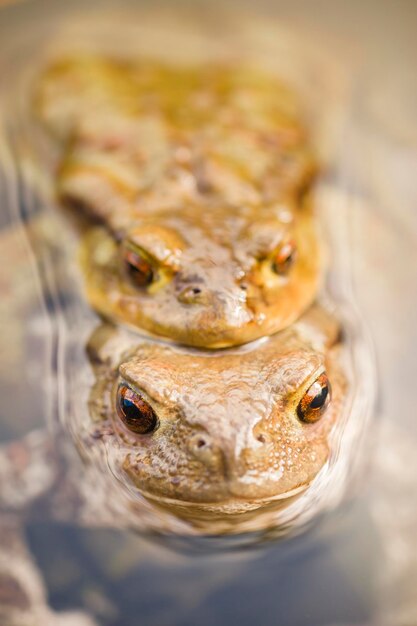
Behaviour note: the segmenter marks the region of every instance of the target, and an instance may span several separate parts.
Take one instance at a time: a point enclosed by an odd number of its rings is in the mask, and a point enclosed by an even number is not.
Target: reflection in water
[[[266,550],[239,554],[184,556],[140,539],[129,533],[92,528],[88,530],[50,522],[28,523],[27,530],[30,543],[46,581],[53,607],[62,610],[81,607],[97,617],[97,622],[111,626],[135,626],[139,623],[189,626],[233,623],[296,626],[366,626],[415,626],[417,611],[415,592],[417,573],[415,531],[417,519],[415,485],[416,469],[411,420],[414,414],[407,398],[407,390],[413,381],[413,369],[409,353],[410,328],[404,327],[412,298],[405,299],[413,283],[406,269],[415,257],[407,257],[402,236],[393,228],[381,225],[381,216],[372,219],[359,225],[358,265],[363,284],[363,301],[376,338],[385,395],[385,413],[404,426],[384,425],[371,479],[365,474],[366,491],[353,507],[344,509],[326,520],[317,531],[291,541],[269,545]],[[21,320],[33,319],[33,307],[21,305],[20,314],[2,311],[8,306],[5,298],[0,301],[2,329],[6,327],[7,359],[2,361],[1,379],[2,403],[1,438],[8,439],[26,432],[29,425],[42,423],[45,412],[42,375],[44,324],[36,321],[23,337]],[[21,284],[11,285],[8,268],[19,261],[28,269],[25,247],[13,256],[3,247],[1,269],[11,298],[18,299],[12,288],[21,289]],[[24,296],[36,286],[29,280]],[[43,317],[42,306],[37,303],[38,319]],[[390,206],[389,216],[395,224],[395,211]],[[376,240],[370,241],[369,232]]]
[[[30,543],[46,581],[53,607],[62,611],[83,607],[105,626],[132,626],[137,624],[138,614],[148,625],[226,624],[238,619],[243,625],[257,623],[261,614],[262,624],[275,626],[280,616],[285,615],[285,626],[346,625],[391,626],[414,625],[417,612],[415,593],[417,568],[415,530],[417,521],[415,483],[416,474],[414,444],[407,432],[385,420],[371,475],[365,492],[353,507],[344,509],[330,518],[316,531],[290,541],[270,545],[266,550],[237,554],[185,556],[146,542],[130,533],[93,528],[89,530],[51,523],[31,523],[27,528]],[[23,421],[37,415],[42,416],[42,397],[35,382],[25,376],[25,368],[32,370],[31,349],[22,350],[22,340],[27,347],[41,345],[36,324],[33,341],[19,336],[22,326],[16,325],[15,341],[9,343],[19,349],[15,362],[12,358],[1,381],[2,392],[9,388],[10,379],[18,380],[17,369],[25,380],[27,394],[16,395],[19,404],[13,403],[13,395],[2,393],[4,400],[2,420],[2,438],[8,438],[16,427],[14,410],[18,407]],[[5,319],[15,320],[12,314],[6,315],[7,303],[3,303]],[[28,281],[26,295],[36,286]],[[25,306],[19,312],[24,317]]]
[[[283,615],[286,625],[346,626],[353,624],[384,626],[414,625],[417,612],[415,593],[416,577],[416,506],[415,482],[416,468],[413,460],[413,445],[400,430],[385,426],[382,430],[369,484],[366,491],[354,506],[345,507],[319,527],[306,535],[283,543],[271,544],[265,549],[238,553],[186,555],[146,541],[132,534],[109,530],[85,530],[48,524],[32,525],[29,529],[30,542],[47,580],[53,606],[61,610],[80,605],[95,614],[102,623],[116,626],[134,626],[139,612],[146,624],[164,625],[227,624],[233,619],[245,626],[256,622],[262,614],[262,624],[274,626]]]
[[[57,608],[68,608],[73,601],[99,613],[104,624],[130,626],[137,623],[138,611],[146,624],[208,625],[213,623],[226,624],[234,620],[246,626],[257,622],[262,615],[261,623],[273,626],[283,615],[288,626],[333,623],[341,613],[352,621],[362,620],[368,615],[367,600],[370,591],[371,559],[359,564],[359,555],[372,556],[372,542],[354,527],[352,512],[337,521],[338,530],[327,526],[327,540],[314,534],[285,544],[271,544],[267,550],[233,555],[213,555],[186,557],[151,546],[132,536],[112,531],[82,531],[69,528],[34,528],[31,533],[32,543],[45,566],[47,581],[52,583],[52,601]],[[55,582],[58,563],[68,562],[72,573],[66,592]],[[46,555],[45,544],[53,541],[56,556],[54,569]],[[350,566],[347,571],[345,565],[348,561]]]
[[[284,543],[272,545],[266,550],[239,554],[229,553],[186,557],[149,544],[128,533],[96,529],[82,530],[71,526],[48,523],[31,524],[28,529],[31,546],[46,580],[54,609],[65,610],[83,607],[105,625],[130,626],[137,623],[138,613],[150,624],[196,624],[229,623],[229,619],[238,619],[243,625],[255,623],[261,614],[263,624],[272,626],[280,615],[285,615],[286,625],[334,623],[341,614],[348,620],[363,620],[368,616],[373,564],[377,552],[366,511],[344,511],[320,528],[320,534],[315,533]],[[27,338],[23,325],[17,323],[18,341],[10,346],[11,357],[15,346],[19,348],[16,365],[9,361],[8,377],[15,366],[22,371],[32,367],[32,340]],[[44,397],[29,386],[19,399],[22,415],[42,415]],[[19,314],[23,317],[32,315],[32,285],[29,279]],[[7,410],[4,421],[4,437],[13,432],[14,408],[12,403]],[[42,370],[37,368],[37,381],[42,385]],[[15,320],[12,308],[5,319]],[[7,385],[7,378],[1,383],[4,389]]]

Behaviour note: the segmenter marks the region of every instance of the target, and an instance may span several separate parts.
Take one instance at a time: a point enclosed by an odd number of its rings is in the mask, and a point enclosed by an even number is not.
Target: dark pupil
[[[293,251],[289,251],[287,255],[282,261],[283,265],[287,266],[287,265],[291,264],[291,263],[293,259]]]
[[[313,423],[321,417],[330,399],[331,393],[331,386],[327,377],[324,373],[314,382],[304,395],[297,408],[298,417],[303,421],[309,423]]]
[[[119,392],[119,409],[120,417],[129,429],[134,432],[140,434],[146,434],[155,429],[157,422],[156,416],[151,406],[138,394],[126,387],[122,387]]]
[[[125,398],[124,398],[122,402],[123,406],[123,412],[126,420],[134,422],[139,419],[143,417],[142,413],[140,411],[133,402]]]
[[[130,276],[136,285],[141,286],[146,286],[152,283],[154,276],[152,266],[144,258],[132,251],[127,251],[125,261]]]
[[[286,243],[276,255],[272,266],[274,271],[279,274],[284,273],[289,270],[295,259],[295,249],[291,243]]]
[[[328,395],[329,390],[327,385],[324,385],[321,390],[313,399],[310,404],[310,407],[313,409],[321,408],[325,403]]]

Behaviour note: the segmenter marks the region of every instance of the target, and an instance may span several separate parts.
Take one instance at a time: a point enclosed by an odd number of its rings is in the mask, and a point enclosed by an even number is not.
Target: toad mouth
[[[244,498],[232,497],[219,502],[196,502],[188,500],[183,500],[155,495],[144,491],[140,491],[141,496],[154,503],[168,508],[192,510],[216,513],[232,514],[236,514],[248,512],[267,507],[270,505],[277,504],[302,494],[308,488],[311,483],[309,482],[298,486],[288,491],[276,495],[263,498]]]

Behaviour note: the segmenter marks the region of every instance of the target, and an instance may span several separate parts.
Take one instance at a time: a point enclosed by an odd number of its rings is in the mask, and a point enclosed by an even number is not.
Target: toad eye
[[[272,269],[276,274],[281,275],[285,275],[290,269],[293,265],[296,259],[297,254],[296,243],[292,240],[288,240],[281,244],[277,250],[274,253],[271,260],[271,265]]]
[[[150,285],[154,281],[156,273],[153,265],[145,253],[139,250],[134,250],[128,247],[123,250],[123,262],[127,273],[131,281],[135,286],[143,288]]]
[[[155,430],[158,424],[158,419],[153,409],[147,401],[139,394],[126,385],[122,384],[118,387],[116,404],[117,414],[129,430],[137,434],[145,435]]]
[[[297,409],[297,414],[300,420],[306,423],[313,423],[318,421],[322,416],[326,410],[331,398],[331,386],[327,375],[324,373],[318,377],[308,389],[299,403]]]

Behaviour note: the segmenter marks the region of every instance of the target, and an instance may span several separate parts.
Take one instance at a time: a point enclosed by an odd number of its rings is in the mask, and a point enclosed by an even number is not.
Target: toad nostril
[[[211,440],[208,436],[200,434],[196,434],[190,438],[188,442],[188,446],[190,450],[194,455],[198,455],[206,453],[212,447]]]
[[[181,303],[186,304],[192,304],[203,303],[205,299],[205,294],[204,290],[199,287],[193,286],[188,286],[180,291],[178,295],[178,299]]]
[[[266,442],[266,438],[264,434],[263,433],[259,433],[256,438],[258,442],[262,443],[262,444]]]
[[[223,466],[223,454],[220,448],[212,439],[209,435],[198,433],[191,436],[188,441],[187,446],[192,458],[203,464],[212,470],[216,469],[220,470]]]

